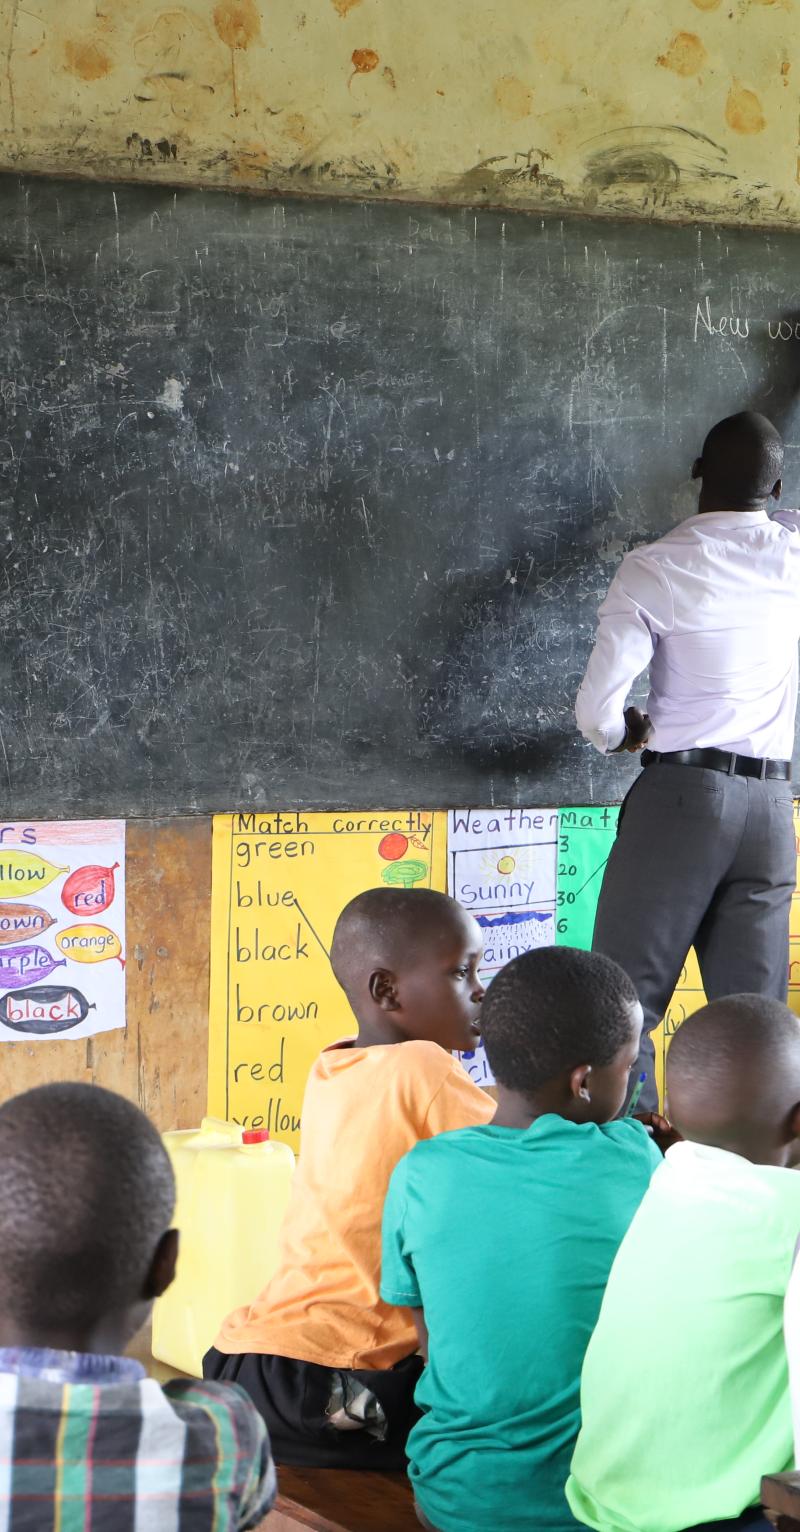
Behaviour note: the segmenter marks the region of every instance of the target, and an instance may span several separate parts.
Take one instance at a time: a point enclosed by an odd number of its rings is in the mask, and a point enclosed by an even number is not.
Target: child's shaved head
[[[414,890],[375,888],[356,896],[343,910],[335,927],[331,952],[331,962],[337,979],[350,998],[365,976],[365,970],[380,967],[392,970],[411,965],[420,951],[470,927],[475,924],[458,903],[447,895],[431,889]]]
[[[90,1332],[104,1316],[119,1313],[142,1300],[157,1246],[170,1225],[174,1206],[174,1182],[170,1162],[157,1131],[133,1103],[100,1087],[74,1083],[46,1085],[18,1096],[0,1107],[0,1317],[28,1332],[40,1332],[45,1345],[48,1335],[63,1331]]]
[[[414,1039],[432,1041],[447,1049],[474,1049],[479,1031],[477,1021],[483,990],[476,972],[482,951],[481,932],[474,919],[451,897],[430,889],[415,890],[376,888],[359,895],[345,907],[336,924],[330,957],[336,978],[345,992],[359,1024],[359,1039],[366,1045]]]
[[[667,1057],[666,1078],[669,1116],[685,1138],[743,1155],[757,1163],[786,1163],[791,1156],[790,1147],[800,1125],[800,1055],[800,1020],[780,1001],[754,995],[740,995],[712,1002],[687,1019],[673,1038]]]

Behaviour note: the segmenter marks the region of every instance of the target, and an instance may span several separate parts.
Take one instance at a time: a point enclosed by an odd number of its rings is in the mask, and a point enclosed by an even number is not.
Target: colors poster
[[[0,826],[0,1041],[29,1043],[57,1038],[78,1039],[125,1026],[125,821],[92,821],[32,822]]]

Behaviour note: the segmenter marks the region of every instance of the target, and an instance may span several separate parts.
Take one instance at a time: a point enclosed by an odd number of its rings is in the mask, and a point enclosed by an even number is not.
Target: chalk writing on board
[[[751,323],[749,316],[713,313],[709,298],[707,295],[702,302],[697,302],[695,312],[693,338],[695,343],[702,334],[726,336],[736,339],[746,340],[750,337]],[[800,321],[791,320],[784,318],[769,318],[760,325],[766,324],[766,332],[771,341],[781,341],[800,340]],[[752,325],[756,327],[757,321],[753,320]]]
[[[445,888],[445,815],[412,810],[395,813],[384,812],[335,814],[286,812],[216,816],[213,828],[209,1111],[247,1127],[264,1128],[298,1149],[302,1100],[310,1065],[324,1047],[355,1032],[354,1018],[330,967],[329,954],[336,918],[352,897],[369,888],[385,886]]]
[[[484,942],[480,974],[486,985],[501,968],[522,952],[553,944],[556,897],[556,842],[558,811],[554,809],[498,811],[456,810],[450,813],[448,823],[448,891],[477,919]],[[480,1085],[492,1084],[493,1078],[483,1047],[459,1057],[470,1075]]]

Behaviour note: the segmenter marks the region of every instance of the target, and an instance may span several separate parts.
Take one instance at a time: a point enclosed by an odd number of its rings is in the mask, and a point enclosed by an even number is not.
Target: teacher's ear
[[[703,475],[703,462],[701,457],[697,457],[694,461],[692,466],[691,475],[692,480],[702,479]]]

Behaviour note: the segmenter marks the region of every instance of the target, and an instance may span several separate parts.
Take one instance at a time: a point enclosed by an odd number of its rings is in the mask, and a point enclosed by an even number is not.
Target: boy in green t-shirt
[[[565,947],[532,951],[513,960],[494,980],[482,1005],[483,1040],[497,1082],[498,1106],[492,1123],[445,1133],[410,1150],[394,1171],[385,1208],[381,1295],[389,1303],[412,1309],[427,1365],[415,1395],[424,1415],[409,1437],[410,1473],[422,1525],[446,1532],[564,1532],[575,1527],[563,1491],[578,1425],[580,1368],[616,1250],[662,1156],[640,1122],[612,1120],[622,1107],[639,1044],[642,1012],[631,983],[619,967],[604,957]]]
[[[788,1166],[797,1158],[800,1129],[800,1021],[782,1003],[754,995],[717,1000],[689,1018],[675,1035],[667,1059],[667,1088],[671,1114],[686,1141],[672,1148],[653,1180],[617,1256],[585,1363],[581,1390],[582,1424],[566,1492],[580,1521],[602,1532],[703,1532],[710,1527],[767,1529],[758,1506],[761,1477],[793,1467],[793,1430],[783,1325],[784,1301],[800,1232],[800,1175]],[[654,1344],[652,1384],[643,1384],[642,1359],[630,1337],[650,1336]]]

